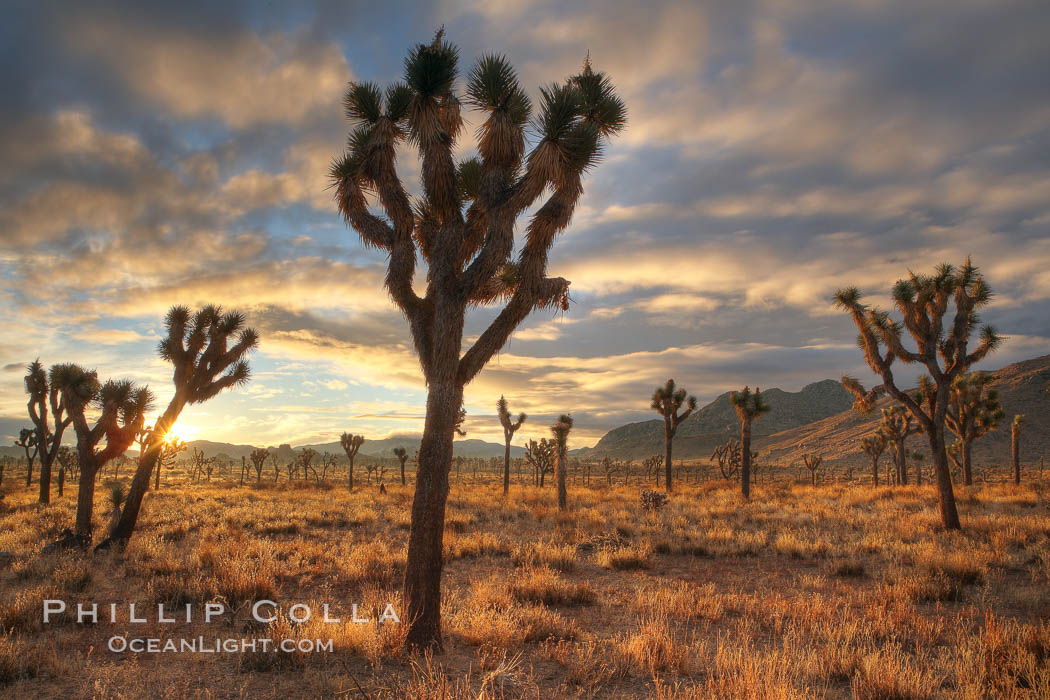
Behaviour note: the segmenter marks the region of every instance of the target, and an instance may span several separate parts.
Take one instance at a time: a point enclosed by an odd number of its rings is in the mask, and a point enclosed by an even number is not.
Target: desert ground
[[[10,697],[175,698],[245,697],[484,698],[501,697],[814,698],[1050,698],[1050,482],[1033,469],[1020,487],[994,479],[957,490],[965,531],[942,530],[933,486],[873,486],[830,476],[815,487],[786,470],[764,474],[745,504],[736,483],[714,478],[678,486],[664,507],[646,513],[639,503],[640,483],[609,485],[605,477],[569,484],[570,511],[559,513],[552,485],[541,489],[515,478],[506,501],[496,474],[454,474],[445,530],[444,653],[409,656],[400,651],[400,624],[376,621],[388,602],[399,609],[413,485],[362,483],[351,493],[337,474],[324,484],[267,480],[241,485],[235,470],[198,484],[176,470],[146,499],[141,527],[124,553],[40,552],[74,517],[74,488],[49,507],[39,507],[13,471],[4,481],[0,510],[0,550],[7,553],[0,578],[0,694]],[[332,641],[331,652],[140,653],[109,651],[109,639],[121,635],[144,638],[234,637]],[[207,602],[221,601],[229,611],[210,622],[159,623],[154,607],[198,610]],[[117,623],[77,624],[71,612],[77,602],[117,603]],[[276,600],[284,612],[269,625],[251,621],[251,601]],[[104,529],[109,479],[97,489],[96,532]],[[42,623],[43,600],[66,600],[71,610]],[[286,616],[292,603],[310,605],[311,619],[299,625]],[[134,602],[149,621],[131,625],[127,603]],[[325,602],[340,623],[319,620]],[[352,603],[369,623],[349,622]]]

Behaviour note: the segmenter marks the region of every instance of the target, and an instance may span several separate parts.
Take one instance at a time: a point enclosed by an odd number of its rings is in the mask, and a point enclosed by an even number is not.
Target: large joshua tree
[[[695,396],[687,396],[685,388],[676,388],[674,379],[668,379],[665,385],[656,389],[652,395],[651,407],[661,415],[664,421],[665,443],[664,468],[665,474],[665,487],[668,491],[672,491],[672,445],[674,437],[679,426],[697,408],[697,401]],[[684,403],[687,410],[679,412]]]
[[[145,414],[152,408],[153,396],[147,387],[137,388],[128,380],[110,380],[100,385],[96,371],[87,371],[75,364],[54,365],[50,374],[50,381],[60,392],[77,438],[77,454],[79,465],[79,480],[74,535],[76,545],[83,546],[90,544],[92,537],[92,521],[96,476],[105,464],[124,453],[131,445],[144,424]],[[94,425],[89,424],[86,413],[89,408],[96,408],[99,414]]]
[[[353,476],[355,459],[359,451],[365,440],[364,435],[356,435],[345,432],[340,436],[340,443],[349,461],[348,474],[348,489],[353,490]]]
[[[956,377],[951,386],[948,408],[945,415],[947,428],[958,438],[959,461],[966,486],[973,484],[971,453],[972,443],[997,427],[999,422],[1005,415],[1000,403],[997,391],[988,387],[992,379],[990,375],[980,372],[971,372]],[[929,377],[923,376],[920,380],[919,392],[927,404],[935,400],[935,386]],[[950,458],[954,460],[952,452],[948,452]]]
[[[573,426],[573,418],[568,414],[562,414],[551,427],[551,432],[557,449],[555,469],[555,476],[559,509],[567,510],[567,491],[566,487],[567,473],[567,442],[568,436]]]
[[[750,448],[753,422],[763,414],[769,412],[770,407],[764,400],[758,387],[752,393],[746,385],[742,392],[732,392],[729,397],[730,404],[734,407],[741,422],[741,478],[742,494],[745,500],[750,498],[750,491],[752,453]]]
[[[526,155],[526,130],[530,123],[531,103],[511,64],[501,55],[482,55],[466,77],[465,102],[484,115],[478,130],[477,157],[457,163],[454,157],[462,125],[460,96],[455,91],[459,51],[438,32],[432,43],[416,45],[405,60],[404,80],[384,90],[368,82],[351,83],[344,103],[352,125],[347,152],[332,167],[331,174],[340,211],[366,244],[390,255],[385,287],[407,318],[428,391],[408,549],[404,591],[408,647],[441,645],[440,600],[444,521],[456,419],[465,387],[503,346],[518,325],[535,309],[568,308],[568,280],[547,275],[548,253],[558,233],[568,225],[582,193],[583,176],[600,158],[603,141],[625,127],[626,110],[609,79],[586,62],[580,73],[542,88],[539,114],[531,121],[536,143]],[[395,167],[395,148],[405,139],[416,146],[421,162],[421,197],[410,199]],[[468,350],[463,352],[464,320],[468,308],[499,302],[504,306]],[[413,285],[417,255],[427,264],[425,293],[418,296]],[[531,210],[521,250],[514,256],[516,219]],[[371,213],[366,191],[375,195],[387,217]]]
[[[868,392],[855,380],[843,382],[856,398],[873,406],[880,395],[889,394],[913,415],[928,439],[938,492],[942,524],[947,529],[961,529],[951,478],[945,441],[945,428],[953,381],[1001,344],[1000,336],[989,326],[981,327],[979,343],[970,351],[970,340],[979,323],[978,311],[990,301],[992,294],[982,275],[969,259],[960,268],[941,263],[932,275],[911,274],[895,284],[892,292],[895,305],[903,320],[897,323],[888,313],[862,304],[860,291],[854,286],[836,292],[835,303],[850,313],[859,331],[858,342],[870,367],[883,381]],[[897,386],[892,367],[896,359],[906,364],[922,364],[930,375],[932,387],[928,396],[912,397]],[[910,350],[903,345],[904,330],[914,339],[916,350]]]
[[[40,457],[39,504],[50,504],[51,471],[61,444],[64,431],[72,421],[72,417],[67,414],[62,392],[54,384],[41,363],[37,360],[28,365],[25,380],[25,388],[29,395],[28,412],[33,423]]]
[[[524,412],[520,413],[516,421],[512,417],[505,397],[501,395],[497,405],[499,419],[504,431],[505,443],[505,454],[503,480],[503,494],[505,498],[509,493],[510,470],[511,442],[515,433],[522,425],[526,421],[527,416]]]
[[[166,334],[157,347],[159,356],[173,365],[174,394],[164,412],[156,421],[141,455],[117,525],[99,547],[104,548],[113,543],[126,544],[133,533],[143,498],[149,487],[150,476],[164,453],[167,437],[185,406],[206,402],[223,391],[247,383],[250,377],[250,368],[246,356],[258,346],[258,335],[254,329],[247,327],[245,314],[236,311],[224,312],[219,306],[208,305],[195,312],[184,306],[173,306],[165,317]]]

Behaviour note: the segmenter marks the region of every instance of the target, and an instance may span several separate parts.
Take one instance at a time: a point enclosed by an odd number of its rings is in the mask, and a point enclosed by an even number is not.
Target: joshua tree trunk
[[[40,470],[38,502],[42,504],[50,504],[50,498],[51,470],[51,465],[44,449],[41,461]]]
[[[872,464],[873,486],[878,487],[879,483],[878,466],[879,459],[877,455],[873,455],[871,459],[872,459]]]
[[[510,436],[505,436],[505,455],[503,481],[503,493],[504,497],[507,497],[509,492],[510,472],[511,445],[510,444],[511,440]]]
[[[939,500],[940,512],[945,529],[952,530],[962,529],[955,501],[944,438],[943,422],[939,428],[928,432],[929,441],[934,469],[934,476],[940,496]]]
[[[751,449],[750,451],[751,435],[751,422],[744,420],[741,425],[741,478],[742,494],[745,500],[749,499],[750,493]]]
[[[428,395],[426,420],[419,454],[405,577],[405,621],[408,626],[406,642],[414,646],[426,647],[441,639],[440,598],[441,575],[443,564],[443,538],[445,510],[449,488],[449,476],[453,455],[453,438],[463,394],[462,387],[454,380],[431,384]]]
[[[75,524],[75,534],[83,543],[90,543],[92,536],[92,521],[95,485],[97,470],[92,449],[89,445],[86,450],[82,448],[79,452],[80,466],[79,483]]]
[[[962,442],[962,463],[964,482],[967,485],[972,485],[973,481],[972,477],[971,462],[971,448],[972,444],[968,439]]]
[[[144,495],[149,488],[150,477],[156,469],[159,483],[160,459],[163,452],[163,438],[171,428],[186,403],[179,393],[176,393],[165,412],[154,426],[153,437],[140,457],[129,491],[122,509],[120,519],[106,540],[100,543],[100,547],[113,542],[126,543],[130,538],[135,526]]]
[[[27,470],[25,486],[30,487],[32,483],[32,476],[33,462],[36,458],[32,459],[27,458]]]
[[[401,458],[400,461],[400,472],[402,486],[407,484],[405,470],[405,463],[406,459]]]
[[[665,488],[669,493],[672,489],[672,446],[674,434],[671,425],[671,416],[668,415],[664,417],[665,429],[665,453],[664,460],[665,482]]]
[[[1016,425],[1012,427],[1011,436],[1011,448],[1014,479],[1015,484],[1019,485],[1021,481],[1021,477],[1019,447],[1019,443],[1020,431]]]
[[[556,483],[559,509],[565,511],[567,508],[566,474],[567,468],[567,457],[565,449],[559,449],[556,464]]]

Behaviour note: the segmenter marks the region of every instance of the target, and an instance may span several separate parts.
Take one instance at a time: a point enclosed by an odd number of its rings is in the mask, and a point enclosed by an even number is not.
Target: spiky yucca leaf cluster
[[[747,386],[740,392],[730,392],[729,401],[734,408],[739,418],[742,422],[750,422],[757,418],[763,414],[769,412],[771,408],[762,396],[758,386],[753,392]]]
[[[505,433],[511,436],[516,432],[527,419],[527,414],[523,412],[519,413],[516,421],[513,419],[509,410],[509,404],[502,394],[497,403],[498,416]]]
[[[561,414],[551,427],[551,432],[557,445],[559,450],[564,451],[567,445],[567,439],[574,425],[574,420],[570,414]]]
[[[466,305],[515,301],[463,359],[463,375],[472,378],[531,310],[541,308],[568,308],[568,281],[546,277],[547,252],[555,236],[567,226],[581,192],[581,176],[600,159],[604,141],[621,131],[626,123],[626,108],[610,79],[586,61],[581,71],[562,82],[541,87],[537,114],[512,65],[502,54],[483,54],[467,73],[463,102],[485,116],[477,131],[478,156],[455,164],[452,154],[462,125],[460,99],[455,90],[459,58],[457,48],[445,40],[442,29],[430,43],[414,46],[405,61],[403,81],[385,90],[369,82],[352,82],[345,96],[345,112],[351,126],[345,153],[332,164],[330,175],[341,212],[366,244],[392,253],[387,286],[396,303],[409,317],[425,374],[432,372],[431,346],[427,331],[432,310],[412,289],[412,275],[417,251],[430,267],[428,287],[441,286]],[[422,196],[412,201],[395,171],[396,145],[407,139],[417,146],[422,163]],[[547,205],[536,210],[526,232],[526,243],[516,260],[512,260],[515,220],[551,187],[554,191]],[[366,196],[374,195],[385,210],[386,219],[373,215]],[[532,150],[526,153],[528,129],[536,135]]]
[[[220,306],[208,305],[193,313],[186,306],[173,306],[165,317],[166,337],[159,342],[158,350],[160,357],[174,365],[174,381],[177,393],[181,390],[188,404],[203,403],[226,389],[245,384],[250,378],[250,367],[244,356],[258,346],[258,335],[254,329],[246,327],[246,315],[237,311],[224,312]]]

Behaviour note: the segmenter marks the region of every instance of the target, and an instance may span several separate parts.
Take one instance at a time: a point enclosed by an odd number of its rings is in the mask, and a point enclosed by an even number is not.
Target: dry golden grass
[[[245,697],[496,698],[500,697],[815,698],[1050,698],[1050,486],[1040,483],[959,488],[964,533],[946,533],[939,529],[934,492],[930,489],[776,483],[757,486],[751,502],[743,504],[731,484],[684,485],[655,515],[641,512],[636,488],[570,488],[570,513],[556,510],[553,489],[515,488],[505,502],[493,484],[453,484],[445,533],[444,625],[447,649],[441,655],[406,657],[400,652],[403,626],[378,620],[388,602],[400,613],[411,487],[346,489],[227,484],[167,486],[147,497],[140,529],[123,555],[39,554],[39,549],[72,521],[72,495],[45,509],[34,505],[32,494],[9,482],[0,509],[0,550],[14,555],[0,572],[0,695],[15,697]],[[331,652],[181,654],[153,655],[108,652],[107,639],[128,632],[140,637],[221,637],[332,641]],[[220,600],[231,611],[208,626],[201,622],[129,624],[126,604],[200,607]],[[122,603],[116,623],[76,624],[72,611],[43,626],[42,601],[50,597],[75,602]],[[268,625],[249,620],[250,602],[264,598],[279,602],[284,612]],[[296,601],[311,606],[311,619],[296,623],[286,609]],[[326,602],[341,622],[325,623],[320,610]],[[369,623],[350,622],[351,602]]]

